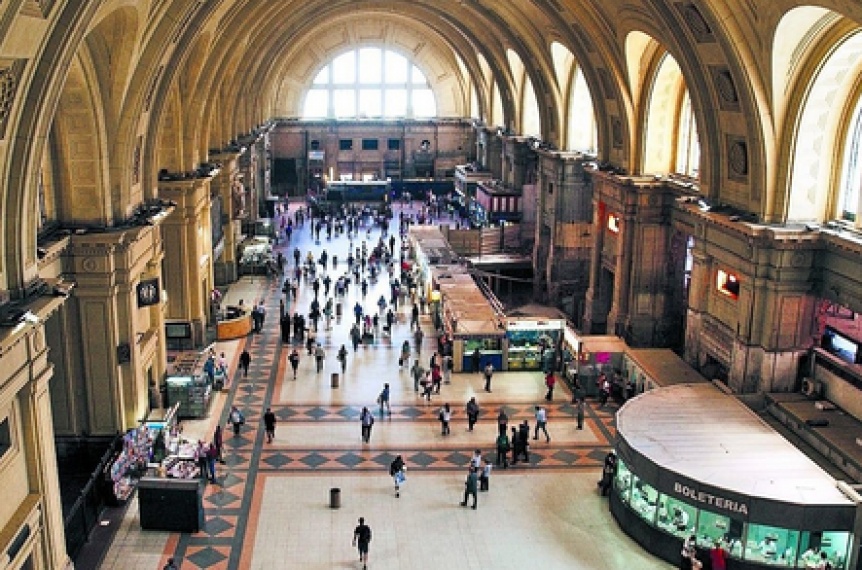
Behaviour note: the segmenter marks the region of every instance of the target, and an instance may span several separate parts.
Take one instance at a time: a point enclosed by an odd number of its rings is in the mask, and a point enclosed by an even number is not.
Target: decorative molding
[[[623,141],[622,122],[619,117],[615,116],[611,118],[611,130],[612,142],[613,148],[619,149],[623,147]]]
[[[16,96],[21,74],[24,68],[26,60],[0,60],[0,140],[4,139],[8,119],[15,101]]]
[[[691,2],[676,3],[677,10],[678,9],[697,43],[711,43],[717,41],[711,27],[695,3]]]
[[[726,148],[728,169],[727,176],[733,180],[744,182],[748,181],[749,167],[749,159],[746,138],[729,135],[727,135],[726,142]]]
[[[709,70],[712,76],[721,109],[727,111],[740,112],[740,104],[739,97],[732,74],[728,68],[724,66],[710,66]]]
[[[603,67],[597,67],[596,71],[601,83],[602,89],[604,92],[605,99],[613,99],[616,91],[614,88],[614,83],[608,70]]]

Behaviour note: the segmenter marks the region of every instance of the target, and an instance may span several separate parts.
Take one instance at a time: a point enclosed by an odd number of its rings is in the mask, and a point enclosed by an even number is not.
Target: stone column
[[[193,341],[197,347],[205,345],[205,329],[210,309],[210,293],[214,285],[210,217],[210,178],[197,179],[161,183],[159,189],[160,198],[172,200],[177,206],[173,213],[165,219],[162,228],[164,242],[170,245],[165,249],[164,280],[167,297],[166,319],[192,323]]]
[[[604,309],[601,297],[600,285],[602,252],[604,247],[604,219],[606,215],[606,208],[600,200],[593,199],[593,216],[592,233],[594,240],[589,269],[589,285],[585,297],[585,310],[581,329],[588,334],[596,333],[594,329],[598,321],[603,317],[598,314]]]

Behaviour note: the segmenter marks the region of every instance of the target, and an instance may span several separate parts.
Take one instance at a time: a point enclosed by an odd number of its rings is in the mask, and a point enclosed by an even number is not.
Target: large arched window
[[[366,47],[342,53],[320,70],[306,95],[302,117],[307,119],[322,118],[349,119],[374,118],[431,118],[437,115],[436,100],[425,76],[420,69],[399,53],[378,48]]]
[[[857,222],[860,210],[860,202],[862,202],[862,165],[862,97],[857,102],[847,134],[847,141],[845,147],[843,178],[838,199],[837,212],[839,218],[852,222]]]

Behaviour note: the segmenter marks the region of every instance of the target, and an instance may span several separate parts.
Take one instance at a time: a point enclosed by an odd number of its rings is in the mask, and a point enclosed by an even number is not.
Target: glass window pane
[[[669,496],[662,495],[658,507],[658,515],[657,526],[662,529],[676,536],[683,538],[687,538],[694,533],[697,520],[697,508]]]
[[[359,91],[359,111],[358,116],[363,117],[378,117],[382,115],[381,91],[378,89],[363,89]]]
[[[404,57],[396,52],[387,51],[385,54],[385,83],[390,84],[403,84],[407,82],[408,60]]]
[[[327,90],[323,89],[312,89],[307,92],[304,108],[303,116],[311,118],[320,117],[326,117],[328,110],[329,94]]]
[[[787,566],[787,560],[794,560],[798,551],[799,531],[756,524],[749,524],[745,551],[744,555],[745,559],[778,566]]]
[[[656,489],[644,482],[634,474],[632,477],[631,507],[643,518],[652,524],[655,524],[656,507],[658,503],[658,493]]]
[[[435,117],[437,114],[436,101],[432,89],[418,89],[413,92],[413,97],[412,104],[414,117]]]
[[[333,104],[335,117],[340,118],[352,118],[356,117],[356,93],[354,89],[338,89],[333,91]]]
[[[323,69],[322,68],[315,78],[313,82],[316,85],[324,85],[329,83],[329,76],[330,66],[326,65]]]
[[[812,568],[822,560],[821,553],[825,552],[828,560],[836,570],[846,568],[850,532],[838,531],[824,531],[822,532],[801,532],[800,554],[797,567],[802,568]]]
[[[386,98],[385,115],[387,117],[403,117],[407,115],[407,91],[404,89],[388,89],[385,93]]]
[[[629,503],[631,498],[631,487],[632,475],[626,464],[621,459],[617,459],[617,471],[614,483],[617,492],[621,499],[625,503]]]
[[[363,84],[379,84],[382,80],[382,54],[380,48],[363,48],[359,50],[359,82]]]
[[[350,51],[335,58],[332,63],[333,73],[333,82],[341,84],[349,83],[351,84],[356,82],[355,51]]]
[[[413,65],[411,75],[411,83],[419,85],[427,85],[427,80],[425,76],[421,70],[417,66]]]

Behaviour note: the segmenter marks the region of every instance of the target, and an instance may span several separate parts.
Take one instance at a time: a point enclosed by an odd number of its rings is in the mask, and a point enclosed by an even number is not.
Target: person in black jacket
[[[400,498],[400,485],[405,481],[404,472],[406,469],[404,462],[401,455],[397,455],[390,465],[389,473],[393,478],[395,490],[395,496]]]

